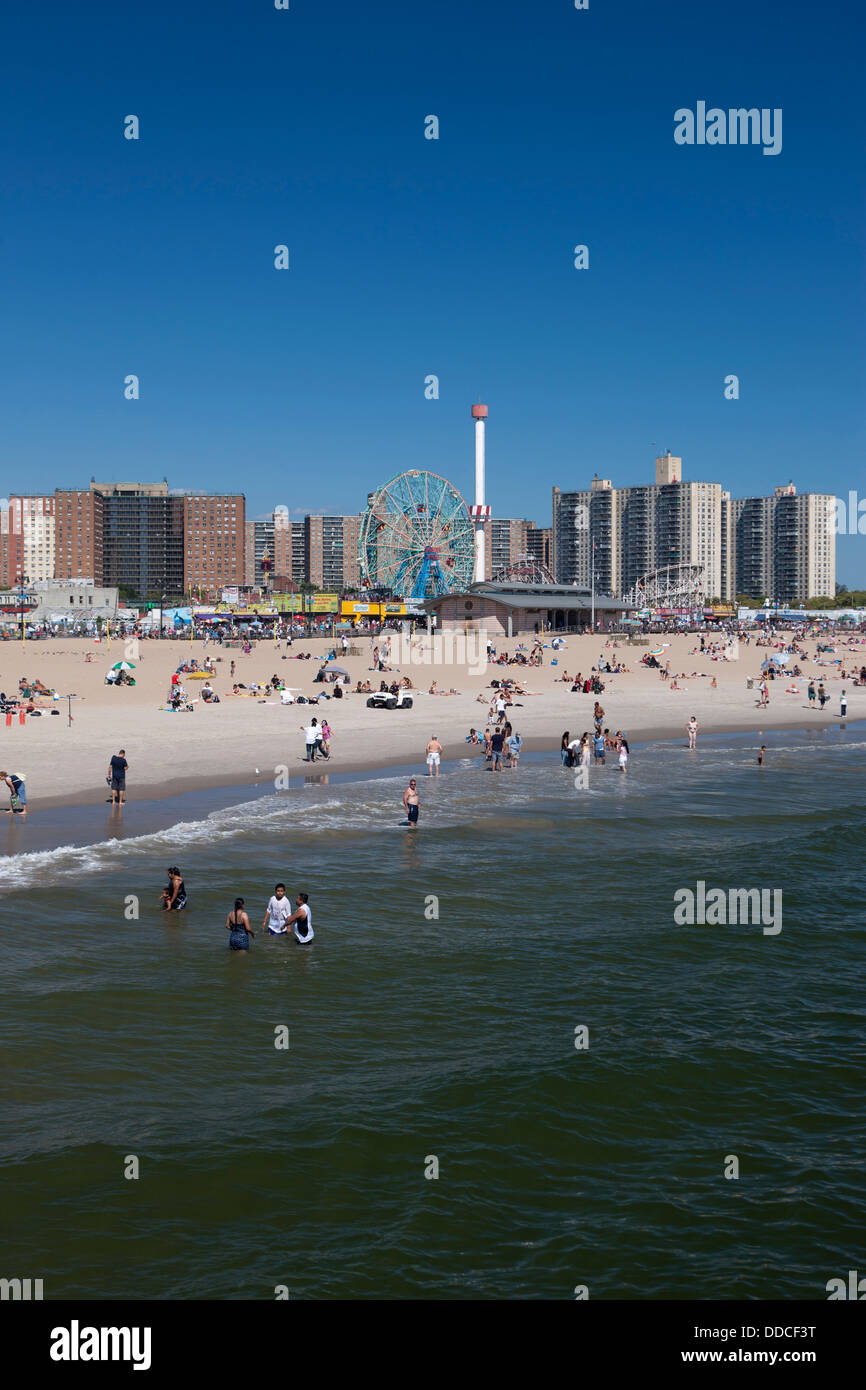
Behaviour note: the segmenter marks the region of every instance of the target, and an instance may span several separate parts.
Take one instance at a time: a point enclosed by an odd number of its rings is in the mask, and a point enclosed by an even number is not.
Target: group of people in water
[[[309,896],[306,892],[298,892],[293,909],[284,884],[280,882],[275,885],[274,891],[268,902],[260,928],[270,936],[288,936],[292,932],[300,945],[309,945],[314,939]],[[229,934],[229,949],[233,951],[247,951],[255,935],[246,910],[244,897],[240,896],[234,900],[234,906],[227,916],[225,926]],[[186,888],[179,866],[168,867],[168,881],[159,898],[163,911],[177,912],[186,908],[189,903]]]

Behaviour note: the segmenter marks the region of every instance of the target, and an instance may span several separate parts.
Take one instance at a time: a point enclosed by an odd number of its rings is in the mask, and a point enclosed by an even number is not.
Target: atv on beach
[[[367,699],[366,703],[368,708],[385,708],[389,709],[400,708],[408,709],[413,707],[413,698],[406,689],[402,689],[396,694],[386,691],[376,692]]]

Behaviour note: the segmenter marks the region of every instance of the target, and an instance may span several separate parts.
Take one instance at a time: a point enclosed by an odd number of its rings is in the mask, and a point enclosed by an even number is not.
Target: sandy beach
[[[331,770],[360,770],[416,761],[423,773],[425,743],[434,734],[443,743],[445,759],[461,756],[470,726],[482,731],[487,725],[491,679],[520,678],[528,693],[517,697],[508,715],[528,750],[558,750],[563,730],[579,735],[592,727],[593,694],[573,693],[561,676],[589,675],[600,659],[627,666],[627,673],[602,675],[604,724],[634,740],[683,736],[688,717],[696,715],[703,735],[754,730],[757,743],[763,730],[787,727],[821,728],[839,722],[841,689],[847,692],[849,720],[866,717],[866,687],[855,687],[851,677],[866,661],[866,638],[836,638],[834,655],[817,655],[815,641],[807,643],[806,677],[770,681],[770,707],[760,709],[757,679],[771,646],[739,643],[738,659],[725,661],[695,651],[700,639],[691,634],[665,637],[664,657],[682,688],[673,691],[658,671],[640,664],[648,646],[606,643],[604,636],[570,636],[559,653],[546,644],[541,667],[489,665],[482,675],[458,664],[394,663],[390,677],[372,671],[371,641],[364,637],[349,656],[337,660],[350,672],[351,686],[409,675],[414,687],[412,710],[367,709],[365,694],[321,702],[318,707],[281,705],[278,696],[231,695],[230,660],[235,660],[237,682],[268,682],[274,673],[309,697],[323,689],[313,682],[332,639],[298,640],[290,650],[261,642],[248,654],[202,642],[143,640],[138,645],[134,688],[105,685],[106,671],[126,654],[124,641],[52,639],[0,645],[0,689],[16,694],[21,675],[73,699],[70,705],[65,698],[36,700],[43,715],[3,723],[1,766],[25,776],[29,805],[104,802],[109,757],[123,747],[129,764],[129,798],[161,797],[200,787],[235,785],[305,769],[302,724],[325,715],[333,729]],[[221,701],[210,706],[199,700],[192,713],[163,710],[174,670],[194,656],[201,666],[206,656],[215,660],[217,675],[210,680]],[[824,710],[807,705],[809,676],[824,683],[830,698]],[[195,699],[201,682],[183,677],[189,695]],[[457,695],[429,694],[433,680],[444,690],[457,689]],[[497,650],[513,653],[518,641],[502,642]]]

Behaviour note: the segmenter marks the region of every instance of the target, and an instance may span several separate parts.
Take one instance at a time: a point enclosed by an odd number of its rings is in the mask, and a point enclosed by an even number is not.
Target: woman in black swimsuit
[[[254,938],[255,934],[250,925],[248,917],[244,909],[244,897],[236,898],[233,912],[229,914],[226,920],[226,929],[230,932],[229,941],[230,950],[249,950],[249,938]]]
[[[161,902],[163,910],[180,911],[187,905],[187,896],[184,882],[178,867],[174,866],[168,869],[168,883],[161,896]]]

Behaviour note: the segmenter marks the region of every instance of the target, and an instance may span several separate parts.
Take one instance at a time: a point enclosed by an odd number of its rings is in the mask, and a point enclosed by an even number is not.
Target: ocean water
[[[536,755],[498,777],[467,757],[432,784],[420,778],[421,824],[414,834],[401,825],[402,778],[389,774],[260,797],[160,831],[0,859],[0,901],[4,922],[0,1175],[6,1276],[44,1278],[46,1298],[269,1299],[284,1284],[293,1298],[571,1299],[581,1283],[593,1298],[823,1298],[827,1279],[863,1266],[863,869],[866,733],[853,725],[821,735],[768,734],[768,766],[758,769],[754,737],[635,747],[629,772],[593,767],[585,790],[554,756]],[[702,880],[710,887],[781,889],[782,931],[770,936],[760,925],[677,925],[673,894]],[[224,919],[236,894],[245,896],[256,931],[275,881],[309,892],[317,936],[312,947],[257,936],[247,956],[228,952]],[[190,897],[188,910],[168,921],[156,906],[166,863],[180,862]],[[278,1029],[288,1028],[289,1048],[274,1047]],[[588,1028],[588,1048],[574,1047],[578,1028]]]

